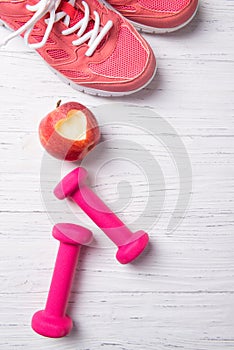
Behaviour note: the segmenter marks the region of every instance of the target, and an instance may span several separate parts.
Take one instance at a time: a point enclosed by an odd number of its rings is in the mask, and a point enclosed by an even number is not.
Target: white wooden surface
[[[64,101],[77,100],[90,107],[116,101],[112,99],[97,98],[76,92],[58,80],[48,69],[37,55],[24,46],[21,39],[17,39],[0,52],[1,60],[0,104],[1,108],[0,151],[0,311],[0,350],[22,349],[26,350],[53,349],[86,350],[90,349],[127,350],[159,350],[174,349],[199,350],[225,350],[234,348],[234,186],[234,117],[233,113],[234,71],[233,19],[234,11],[234,0],[201,0],[200,10],[193,23],[179,32],[164,36],[145,36],[151,44],[158,58],[158,73],[154,81],[146,90],[119,100],[123,103],[151,107],[175,128],[186,146],[190,157],[193,171],[193,190],[191,202],[184,221],[172,235],[166,235],[166,229],[171,208],[174,204],[177,187],[175,168],[168,166],[166,176],[175,191],[167,191],[167,199],[161,220],[150,229],[151,245],[144,257],[132,266],[120,266],[114,259],[115,249],[93,225],[93,229],[97,242],[92,247],[83,251],[72,292],[68,310],[75,322],[74,330],[69,337],[57,340],[46,339],[35,334],[30,328],[30,320],[34,311],[44,306],[57,248],[57,244],[50,235],[52,223],[43,205],[40,193],[40,171],[43,152],[37,139],[37,129],[40,119],[53,108],[59,97]],[[107,202],[113,200],[113,174],[106,172],[98,191]],[[135,210],[145,202],[145,192],[141,190]],[[126,207],[122,217],[128,218],[132,211]],[[84,216],[77,210],[77,219],[86,220]],[[7,34],[5,29],[0,28],[0,37]],[[137,188],[137,182],[132,176],[132,184]],[[147,217],[142,217],[143,225],[147,224]],[[158,158],[163,158],[164,154],[159,152]]]

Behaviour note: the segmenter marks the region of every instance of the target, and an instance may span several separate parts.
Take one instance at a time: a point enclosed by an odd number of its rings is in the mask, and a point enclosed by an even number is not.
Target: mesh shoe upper
[[[195,12],[198,5],[198,0],[107,0],[112,6],[124,16],[132,21],[156,28],[171,28],[179,26],[189,20]]]

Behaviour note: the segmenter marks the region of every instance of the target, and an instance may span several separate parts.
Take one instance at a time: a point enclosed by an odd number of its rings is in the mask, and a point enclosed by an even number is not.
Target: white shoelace
[[[0,43],[0,46],[4,46],[11,40],[17,36],[25,32],[24,39],[27,45],[32,48],[36,49],[40,48],[44,46],[50,34],[54,24],[55,23],[63,19],[64,24],[68,27],[70,22],[70,16],[66,13],[62,11],[56,13],[57,10],[62,0],[40,0],[37,4],[32,6],[28,5],[25,5],[29,11],[35,12],[31,19],[16,31],[14,32],[4,39],[4,41]],[[88,41],[88,45],[89,47],[85,54],[87,56],[91,56],[94,52],[102,40],[111,28],[113,26],[113,22],[110,20],[106,23],[104,27],[100,27],[100,19],[99,15],[95,10],[93,13],[95,17],[94,21],[94,25],[93,29],[85,33],[87,27],[90,20],[90,10],[88,4],[84,1],[81,2],[84,7],[84,17],[73,26],[62,31],[62,35],[68,35],[78,31],[77,33],[78,39],[71,42],[73,45],[78,46]],[[31,32],[36,24],[45,14],[49,13],[49,18],[45,20],[47,27],[43,37],[42,41],[36,44],[30,44],[29,39]],[[70,0],[68,3],[73,6],[74,6],[76,0]]]

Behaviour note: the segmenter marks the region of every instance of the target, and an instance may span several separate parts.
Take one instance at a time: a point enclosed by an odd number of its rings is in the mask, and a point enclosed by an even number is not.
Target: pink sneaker
[[[185,26],[192,20],[196,13],[198,8],[198,0],[106,0],[110,5],[133,23],[133,24],[138,30],[153,33],[163,33],[175,31]]]
[[[152,50],[148,44],[124,18],[96,0],[79,1],[75,0],[0,0],[0,21],[14,31],[1,43],[1,47],[18,35],[23,36],[26,43],[40,54],[56,74],[74,88],[91,94],[105,96],[122,96],[138,91],[147,85],[152,79],[156,70],[156,61]]]

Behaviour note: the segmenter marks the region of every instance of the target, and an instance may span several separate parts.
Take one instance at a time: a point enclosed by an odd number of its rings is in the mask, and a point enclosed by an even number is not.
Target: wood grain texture
[[[201,0],[201,6],[195,19],[190,25],[178,32],[163,36],[144,35],[152,46],[158,59],[158,74],[147,89],[134,95],[122,98],[119,102],[152,108],[177,131],[185,145],[190,158],[193,174],[193,186],[191,202],[183,222],[173,233],[167,235],[167,226],[178,195],[178,184],[177,173],[169,154],[159,143],[155,144],[147,135],[131,134],[131,139],[144,144],[159,162],[165,177],[165,203],[159,219],[150,229],[151,243],[143,257],[130,266],[120,266],[115,260],[115,248],[93,224],[76,207],[54,207],[54,213],[48,214],[41,198],[40,175],[43,153],[37,138],[37,129],[40,119],[51,110],[59,98],[65,101],[76,100],[92,108],[117,101],[116,99],[97,98],[76,92],[58,80],[35,53],[25,47],[21,39],[16,39],[0,52],[1,58],[0,104],[1,108],[0,151],[0,327],[0,350],[26,349],[89,350],[97,349],[120,350],[158,350],[175,349],[198,350],[226,350],[234,348],[234,115],[233,93],[234,60],[233,27],[234,1]],[[86,223],[93,229],[96,239],[92,246],[82,252],[69,304],[69,311],[75,323],[74,331],[69,337],[56,341],[40,337],[30,329],[30,320],[34,311],[44,306],[58,245],[50,235],[54,217],[67,220],[75,218],[70,212],[71,208],[82,225]],[[133,202],[119,214],[134,230],[134,219],[143,212],[147,189],[140,175],[129,169],[127,180],[131,179],[133,187]],[[113,166],[113,172],[107,170],[96,184],[91,178],[92,187],[111,205],[118,196],[116,185],[119,175]],[[119,127],[112,130],[103,127],[103,136],[107,138],[110,132],[116,137],[126,137],[126,129]],[[142,228],[146,227],[150,217],[142,215]],[[0,36],[8,34],[4,28],[0,28]],[[48,188],[53,187],[53,181],[48,181]],[[131,117],[125,123],[134,122]],[[126,149],[126,158],[130,151]]]

